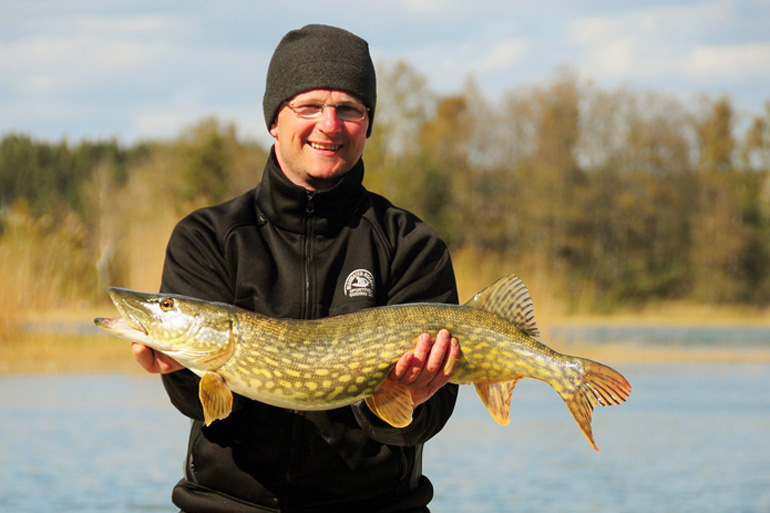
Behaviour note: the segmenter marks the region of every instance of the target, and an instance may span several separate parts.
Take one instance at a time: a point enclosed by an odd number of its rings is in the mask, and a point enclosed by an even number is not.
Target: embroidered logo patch
[[[345,282],[345,294],[349,297],[374,297],[375,293],[375,283],[373,275],[371,272],[365,269],[359,269],[350,273]]]

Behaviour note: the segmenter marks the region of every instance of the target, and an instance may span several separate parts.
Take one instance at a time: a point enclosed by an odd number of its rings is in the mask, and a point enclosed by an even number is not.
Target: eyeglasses
[[[350,102],[335,104],[329,104],[322,102],[305,102],[301,103],[287,102],[282,102],[294,112],[297,117],[305,119],[316,119],[320,117],[326,107],[334,108],[337,116],[340,120],[357,122],[363,120],[370,109],[364,105],[359,103]]]

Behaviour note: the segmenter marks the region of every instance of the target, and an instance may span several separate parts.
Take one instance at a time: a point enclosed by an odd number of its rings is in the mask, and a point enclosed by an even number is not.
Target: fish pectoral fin
[[[205,425],[209,426],[213,421],[226,418],[232,412],[233,398],[232,393],[220,375],[213,372],[206,372],[201,379],[199,389],[199,397],[203,408]]]
[[[412,421],[414,405],[410,391],[405,385],[388,380],[386,380],[380,390],[373,395],[366,398],[365,401],[370,410],[374,413],[381,419],[396,428],[402,428],[408,426]]]
[[[500,382],[474,382],[474,385],[483,402],[492,416],[499,424],[506,425],[510,422],[510,403],[513,390],[516,384],[521,378],[518,378],[512,381]]]

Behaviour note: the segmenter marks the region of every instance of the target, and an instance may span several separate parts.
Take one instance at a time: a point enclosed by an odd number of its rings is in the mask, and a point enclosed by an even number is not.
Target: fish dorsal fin
[[[507,320],[523,332],[532,337],[540,337],[540,332],[535,320],[533,303],[528,290],[522,281],[514,275],[509,275],[490,285],[474,296],[466,305],[493,313]]]

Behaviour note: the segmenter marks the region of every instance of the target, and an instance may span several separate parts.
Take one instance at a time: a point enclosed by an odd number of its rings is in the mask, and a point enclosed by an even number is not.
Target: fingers
[[[423,371],[426,360],[432,352],[432,343],[430,335],[425,332],[418,337],[415,348],[412,353],[413,355],[411,362],[401,379],[401,383],[409,384],[415,382],[420,376]]]
[[[443,367],[451,342],[449,331],[442,329],[438,333],[434,344],[430,351],[425,367],[429,373],[435,374]]]
[[[169,373],[183,368],[180,364],[171,358],[144,345],[137,343],[132,343],[132,352],[136,360],[143,369],[150,373]]]
[[[459,345],[456,339],[452,338],[447,330],[443,329],[437,333],[435,342],[431,342],[430,334],[424,333],[418,337],[414,350],[404,354],[391,371],[391,379],[397,380],[405,384],[409,384],[419,380],[425,383],[429,382],[438,375],[450,375],[460,354]]]
[[[392,370],[388,378],[395,381],[400,381],[411,366],[414,359],[414,353],[410,351],[406,353],[401,357]]]
[[[450,342],[450,350],[444,368],[444,374],[448,379],[453,373],[457,363],[459,362],[461,354],[459,342],[456,338],[452,338]]]
[[[460,348],[457,339],[451,337],[447,330],[443,329],[437,333],[435,341],[431,344],[430,334],[424,333],[418,337],[414,350],[405,354],[396,364],[389,377],[392,380],[397,381],[408,386],[412,395],[415,405],[420,404],[428,399],[447,383],[460,357]]]
[[[132,343],[132,352],[135,359],[144,370],[151,373],[156,373],[161,372],[157,368],[154,351],[148,347],[138,343]]]

